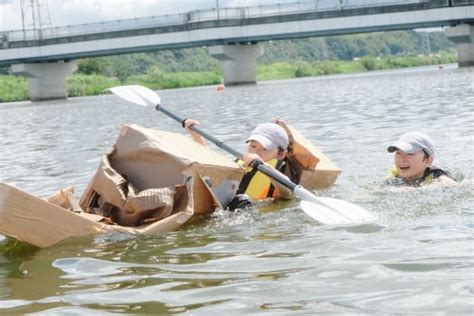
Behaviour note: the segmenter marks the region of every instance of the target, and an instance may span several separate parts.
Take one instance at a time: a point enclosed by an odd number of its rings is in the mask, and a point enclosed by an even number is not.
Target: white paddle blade
[[[159,95],[154,91],[146,87],[138,85],[131,85],[127,87],[129,87],[146,102],[152,103],[150,104],[154,106],[161,104],[161,101]]]
[[[318,202],[316,203],[308,201],[302,201],[300,206],[304,212],[321,223],[330,225],[353,224],[358,224],[369,223],[375,221],[376,216],[359,206],[349,202],[342,200],[326,197],[318,197]]]
[[[136,94],[134,90],[129,87],[131,86],[116,86],[118,87],[114,87],[107,89],[116,95],[125,100],[131,103],[132,103],[147,107],[148,103],[142,99],[139,95]]]
[[[300,186],[297,186],[294,191],[296,196],[302,199],[301,206],[302,210],[309,216],[323,224],[335,225],[346,224],[359,224],[372,222],[377,219],[375,215],[359,206],[346,201],[327,197],[317,197],[313,194]]]
[[[161,101],[159,96],[153,91],[145,87],[137,85],[130,85],[126,86],[120,86],[109,88],[108,90],[125,100],[132,103],[147,107],[149,104],[154,106],[160,104]]]

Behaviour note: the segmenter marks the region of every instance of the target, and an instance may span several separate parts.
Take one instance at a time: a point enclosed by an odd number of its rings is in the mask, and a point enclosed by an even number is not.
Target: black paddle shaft
[[[257,169],[261,172],[293,191],[297,185],[290,180],[280,172],[258,160],[253,162],[252,162],[251,166]],[[228,152],[237,158],[242,159],[243,155],[242,153],[234,149],[225,143],[217,139],[203,130],[196,126],[192,126],[189,128],[203,137],[210,141],[220,148]],[[156,110],[161,112],[180,123],[182,123],[185,118],[178,116],[164,108],[159,104],[155,108]]]

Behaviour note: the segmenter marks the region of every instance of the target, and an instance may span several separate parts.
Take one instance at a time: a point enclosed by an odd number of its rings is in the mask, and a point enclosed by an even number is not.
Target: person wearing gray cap
[[[298,183],[301,175],[296,172],[288,163],[286,159],[290,142],[287,132],[280,124],[285,124],[281,121],[277,120],[275,122],[260,124],[252,131],[250,136],[244,141],[248,144],[247,151],[240,162],[246,169],[244,176],[240,182],[235,201],[238,201],[239,206],[243,205],[240,201],[244,200],[241,195],[249,196],[251,200],[262,200],[268,198],[292,198],[291,191],[284,187],[273,182],[270,178],[259,171],[251,167],[253,161],[258,160],[266,163],[283,173],[288,175],[291,181]],[[194,140],[205,146],[205,140],[198,134],[193,132],[189,127],[200,123],[192,119],[185,119],[183,125],[192,136]],[[229,208],[234,209],[233,204],[231,201]]]
[[[276,122],[259,124],[252,132],[250,136],[244,141],[248,144],[247,151],[243,157],[243,164],[246,166],[251,166],[253,161],[258,160],[266,163],[283,173],[285,173],[287,166],[287,161],[286,159],[290,142],[288,135],[284,128]],[[253,200],[260,200],[268,198],[277,198],[288,197],[290,192],[284,187],[275,185],[270,178],[255,169],[247,167],[246,172],[241,182],[237,193],[249,195]],[[292,181],[298,183],[300,178],[290,177]]]
[[[433,165],[435,151],[435,147],[431,138],[427,135],[420,132],[411,132],[401,135],[400,139],[388,147],[387,151],[391,153],[395,152],[394,159],[394,163],[387,177],[387,183],[391,185],[401,185],[418,187],[427,185],[433,183],[452,184],[456,182],[447,171]]]

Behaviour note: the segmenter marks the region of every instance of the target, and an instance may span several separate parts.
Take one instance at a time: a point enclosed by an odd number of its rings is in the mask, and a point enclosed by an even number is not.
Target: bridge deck
[[[318,1],[290,3],[266,6],[233,8],[223,8],[219,10],[204,10],[172,15],[58,27],[32,31],[13,31],[0,33],[0,66],[23,62],[55,61],[69,59],[165,49],[245,43],[284,39],[345,34],[367,32],[456,25],[460,23],[474,23],[474,0],[430,0],[380,1],[371,0],[369,6],[365,0],[363,5],[349,5],[333,7],[317,7]],[[410,21],[401,18],[400,13],[426,13],[435,11],[439,13],[430,18],[422,17]],[[132,42],[140,38],[154,39],[146,45],[137,40],[137,44],[111,45],[107,47],[111,40]],[[294,27],[296,31],[279,31],[282,25],[301,25],[306,22],[311,23],[315,27]],[[164,35],[173,34],[182,34],[179,41],[163,41]],[[362,20],[366,17],[377,22],[371,23],[340,23],[344,21]],[[105,45],[90,45],[91,49],[84,49],[84,45],[77,45],[85,42],[94,43],[100,42]],[[466,14],[454,15],[449,12],[461,12],[465,10]],[[51,48],[67,47],[62,54],[58,49]],[[263,32],[253,32],[263,27],[268,30]],[[399,23],[393,21],[392,16],[400,20]],[[333,26],[336,20],[340,27]],[[385,18],[387,23],[379,22]],[[188,34],[195,34],[194,39]],[[203,31],[208,33],[203,37]]]

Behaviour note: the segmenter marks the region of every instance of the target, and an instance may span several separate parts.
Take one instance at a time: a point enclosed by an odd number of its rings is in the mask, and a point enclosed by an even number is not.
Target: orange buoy
[[[223,91],[225,88],[224,84],[221,84],[217,85],[216,89],[218,90],[216,91]]]

